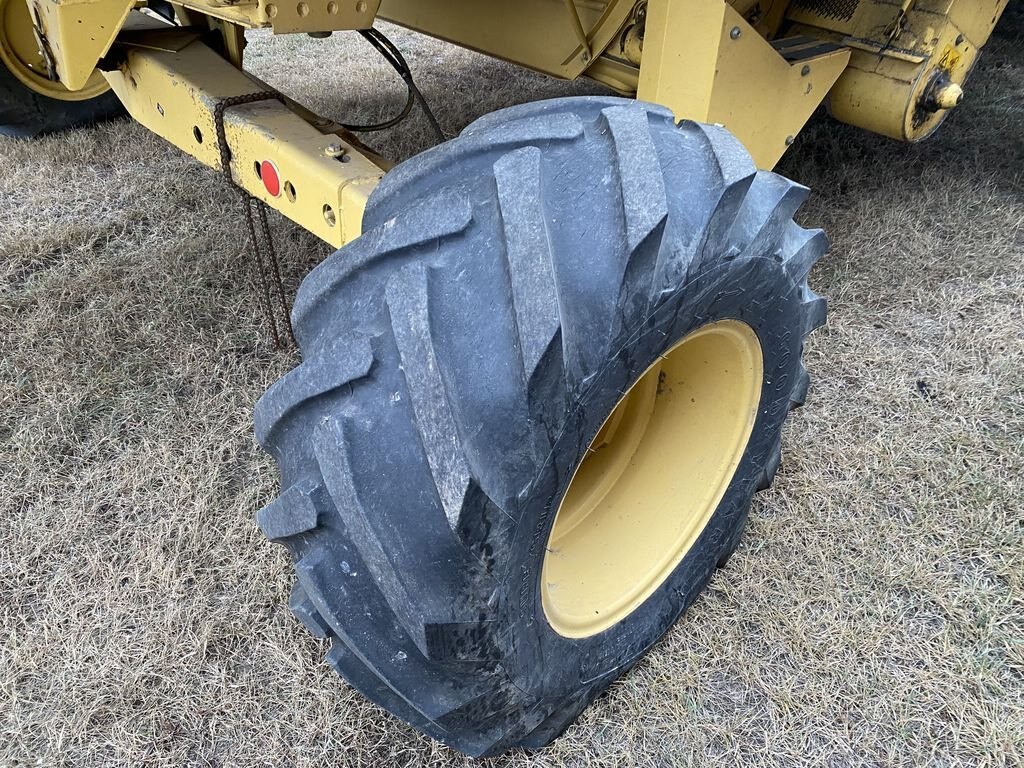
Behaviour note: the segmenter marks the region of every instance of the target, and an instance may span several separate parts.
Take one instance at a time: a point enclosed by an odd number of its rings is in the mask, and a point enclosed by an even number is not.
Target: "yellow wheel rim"
[[[561,635],[580,639],[602,632],[631,614],[664,582],[689,551],[720,504],[746,448],[756,417],[761,392],[763,368],[761,347],[755,332],[745,323],[729,319],[700,327],[672,347],[633,384],[609,415],[574,474],[556,514],[542,568],[541,593],[544,612],[551,627]]]
[[[16,78],[33,91],[50,98],[66,101],[80,101],[90,99],[105,93],[110,86],[99,71],[94,71],[85,87],[78,91],[70,91],[58,81],[53,81],[48,78],[45,58],[39,49],[26,0],[0,0],[0,61]]]

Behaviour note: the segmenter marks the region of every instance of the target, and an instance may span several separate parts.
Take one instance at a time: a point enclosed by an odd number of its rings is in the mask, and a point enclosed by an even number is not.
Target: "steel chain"
[[[285,293],[279,265],[267,217],[265,204],[236,183],[232,176],[230,161],[231,153],[227,142],[224,121],[224,113],[228,108],[261,101],[276,100],[285,103],[283,96],[275,91],[264,91],[221,99],[214,108],[214,118],[222,173],[229,183],[240,192],[251,248],[252,264],[255,275],[257,293],[276,348],[283,348],[272,304],[271,292],[267,277],[267,261],[270,265],[286,331],[294,344],[295,339],[290,319],[290,310]],[[253,213],[254,208],[259,219],[261,231],[266,250],[266,262],[257,233],[257,228]]]

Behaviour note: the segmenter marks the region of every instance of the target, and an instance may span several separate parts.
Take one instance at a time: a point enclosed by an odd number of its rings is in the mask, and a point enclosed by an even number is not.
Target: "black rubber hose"
[[[378,30],[371,28],[358,31],[398,73],[407,86],[407,100],[401,111],[395,116],[387,120],[371,124],[342,124],[347,130],[366,132],[385,130],[398,124],[409,115],[414,104],[418,102],[441,143],[447,139],[446,138],[437,120],[425,99],[415,84],[411,71],[404,57],[394,43]]]

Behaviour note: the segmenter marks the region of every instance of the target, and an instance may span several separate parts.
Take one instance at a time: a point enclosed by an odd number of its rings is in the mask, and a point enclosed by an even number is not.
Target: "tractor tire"
[[[332,641],[328,661],[346,680],[382,707],[431,736],[474,757],[547,745],[667,631],[736,548],[754,492],[768,486],[779,463],[783,419],[805,397],[809,382],[801,360],[804,337],[825,320],[825,302],[807,287],[807,273],[828,245],[822,232],[800,228],[791,219],[808,190],[771,173],[758,172],[743,147],[723,128],[675,121],[667,109],[624,99],[587,97],[532,103],[485,116],[454,139],[394,168],[369,199],[362,236],[316,267],[301,285],[292,318],[304,361],[272,386],[255,407],[256,438],[280,466],[282,495],[256,514],[262,532],[291,551],[298,576],[288,605],[312,633]]]
[[[59,83],[48,80],[39,70],[32,33],[31,20],[24,0],[0,0],[0,135],[18,138],[29,138],[108,120],[125,114],[122,104],[97,72],[83,93],[70,92]]]

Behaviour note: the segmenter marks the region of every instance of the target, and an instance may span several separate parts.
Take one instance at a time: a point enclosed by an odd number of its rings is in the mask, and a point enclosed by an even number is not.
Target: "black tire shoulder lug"
[[[257,402],[254,412],[254,426],[257,439],[263,447],[269,450],[274,440],[274,432],[283,427],[289,415],[311,399],[345,386],[367,375],[373,365],[374,355],[369,339],[361,337],[349,338],[339,336],[330,339],[302,364],[288,373],[274,384]]]
[[[281,541],[316,528],[318,520],[318,512],[311,495],[322,489],[318,481],[308,478],[289,487],[274,501],[257,512],[257,523],[266,537],[273,541]]]

